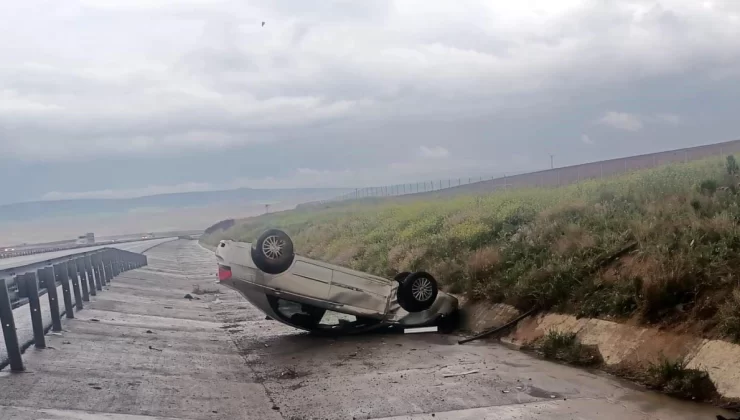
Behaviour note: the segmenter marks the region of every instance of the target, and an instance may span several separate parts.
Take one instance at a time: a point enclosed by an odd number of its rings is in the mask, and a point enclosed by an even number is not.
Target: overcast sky
[[[135,196],[152,193],[238,187],[362,186],[449,177],[490,175],[547,168],[553,152],[556,166],[740,138],[740,1],[657,0],[520,0],[516,1],[436,0],[236,0],[0,0],[0,176],[0,203],[55,198]]]

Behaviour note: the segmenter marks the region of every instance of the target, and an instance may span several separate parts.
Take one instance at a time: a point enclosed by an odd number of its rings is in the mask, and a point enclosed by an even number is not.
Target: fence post
[[[65,262],[54,265],[55,276],[58,276],[60,282],[62,286],[63,296],[64,301],[66,318],[70,319],[74,318],[73,305],[72,301],[68,270],[67,269],[67,263]]]
[[[54,274],[53,267],[47,267],[38,270],[39,280],[42,281],[47,291],[49,301],[52,323],[52,331],[57,332],[62,331],[57,290],[57,286]]]
[[[0,321],[2,324],[2,329],[11,370],[15,372],[23,371],[24,368],[14,320],[12,307],[5,277],[0,279]]]
[[[30,313],[34,338],[34,344],[37,349],[42,349],[46,348],[44,327],[42,317],[39,295],[38,280],[35,272],[31,272],[24,275],[28,289],[28,302]]]

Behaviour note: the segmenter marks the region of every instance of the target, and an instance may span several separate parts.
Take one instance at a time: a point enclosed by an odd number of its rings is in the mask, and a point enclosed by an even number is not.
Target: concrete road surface
[[[28,350],[24,357],[28,373],[15,374],[0,371],[0,420],[55,419],[59,420],[246,419],[264,420],[333,419],[470,419],[664,419],[676,420],[714,419],[721,411],[711,407],[678,401],[641,390],[607,376],[542,361],[488,341],[459,346],[454,337],[435,334],[403,335],[377,334],[333,339],[313,337],[267,319],[238,295],[216,286],[214,256],[192,241],[180,240],[159,245],[147,252],[150,266],[123,274],[72,320],[64,320],[65,333],[48,337],[49,350]],[[193,300],[183,298],[196,285],[222,293],[195,295]],[[472,371],[476,373],[459,376],[447,376]]]

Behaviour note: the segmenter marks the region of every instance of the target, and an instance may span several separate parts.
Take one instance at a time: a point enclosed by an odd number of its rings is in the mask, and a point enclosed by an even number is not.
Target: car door
[[[295,262],[289,270],[282,274],[274,276],[266,275],[266,285],[272,288],[294,294],[314,299],[327,300],[329,293],[332,276],[332,270],[319,263],[314,263],[309,260],[301,258],[296,258]]]
[[[331,283],[329,291],[329,300],[340,304],[364,309],[376,312],[380,314],[384,314],[386,310],[389,296],[392,290],[390,281],[388,280],[357,271],[341,269],[334,269]]]

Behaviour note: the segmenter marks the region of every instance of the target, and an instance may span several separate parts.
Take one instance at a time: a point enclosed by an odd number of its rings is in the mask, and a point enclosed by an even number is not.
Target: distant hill
[[[0,219],[4,222],[18,222],[69,216],[99,215],[103,214],[110,215],[156,209],[160,211],[170,209],[195,209],[222,205],[231,207],[247,205],[252,206],[285,202],[297,203],[331,198],[346,193],[347,189],[318,188],[286,189],[259,189],[242,188],[231,190],[192,192],[165,194],[123,199],[82,199],[28,202],[0,205]]]

